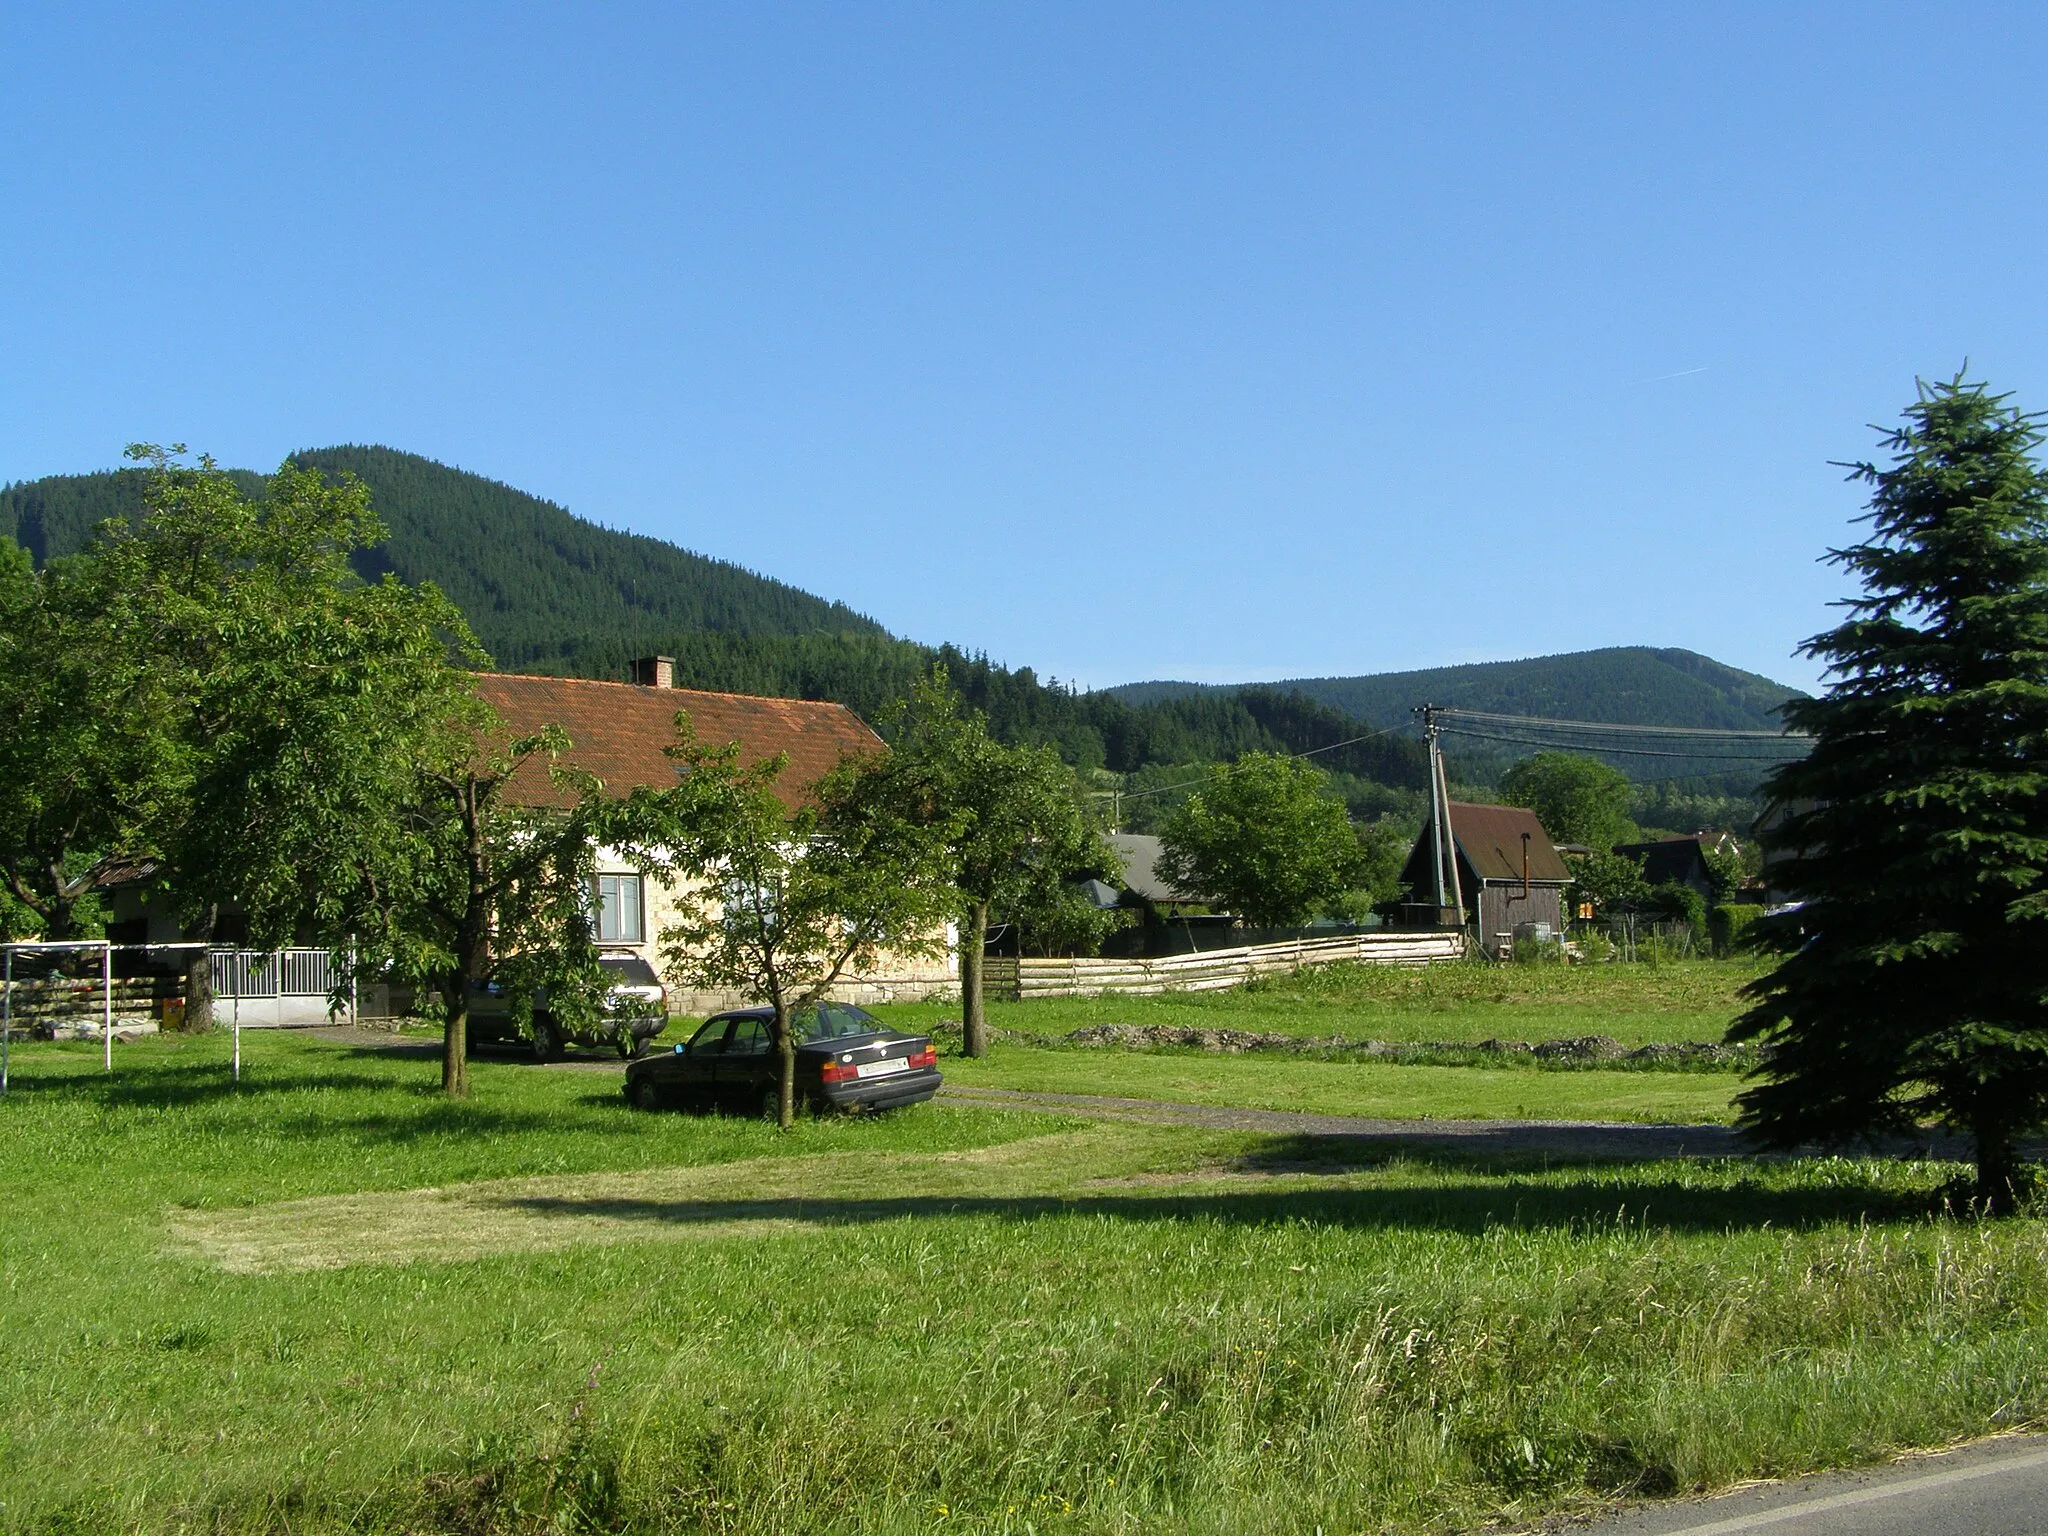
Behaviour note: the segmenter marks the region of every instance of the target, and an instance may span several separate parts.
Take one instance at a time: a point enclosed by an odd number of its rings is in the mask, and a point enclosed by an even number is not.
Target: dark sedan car
[[[844,1003],[824,1002],[796,1018],[795,1091],[797,1104],[848,1109],[885,1109],[922,1102],[934,1096],[941,1080],[931,1039],[893,1031],[865,1011]],[[723,1013],[710,1019],[672,1052],[643,1057],[628,1067],[624,1091],[629,1104],[649,1110],[671,1105],[772,1114],[778,1102],[778,1059],[772,1045],[774,1009],[760,1006]]]

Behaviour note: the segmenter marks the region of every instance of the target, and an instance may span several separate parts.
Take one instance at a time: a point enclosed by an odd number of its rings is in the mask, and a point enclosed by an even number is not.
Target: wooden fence
[[[107,996],[98,973],[87,977],[16,978],[13,983],[9,1009],[16,1029],[25,1029],[54,1020],[86,1020],[97,1029],[107,1010]],[[115,1016],[160,1014],[165,997],[175,995],[170,985],[147,978],[115,978],[111,987],[111,1007]]]
[[[1465,954],[1466,937],[1458,930],[1359,934],[1326,939],[1292,941],[1153,958],[1040,958],[988,957],[984,962],[984,990],[990,996],[1012,1000],[1041,997],[1154,994],[1227,989],[1266,975],[1289,973],[1304,967],[1341,962],[1409,966],[1460,958]]]

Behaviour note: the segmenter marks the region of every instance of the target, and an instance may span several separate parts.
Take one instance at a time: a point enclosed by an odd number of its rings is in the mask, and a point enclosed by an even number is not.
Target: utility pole
[[[1460,927],[1463,921],[1462,893],[1457,868],[1457,854],[1455,838],[1450,822],[1447,782],[1440,740],[1439,715],[1442,711],[1437,706],[1426,704],[1419,709],[1429,758],[1432,841],[1432,868],[1434,900],[1440,922],[1444,909],[1455,909]]]

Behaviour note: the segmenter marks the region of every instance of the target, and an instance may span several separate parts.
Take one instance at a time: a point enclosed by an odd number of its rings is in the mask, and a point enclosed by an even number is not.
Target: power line
[[[1194,787],[1230,776],[1240,770],[1240,763],[1203,777],[1175,784],[1134,791],[1117,791],[1120,799],[1140,798]],[[1410,727],[1405,722],[1357,737],[1301,752],[1285,754],[1288,758],[1306,758],[1390,735]]]
[[[1605,733],[1645,736],[1673,736],[1705,739],[1778,740],[1808,740],[1803,733],[1757,729],[1698,728],[1568,720],[1550,717],[1523,716],[1446,707],[1437,710],[1439,717],[1451,717],[1505,725],[1563,728],[1576,732]]]
[[[1790,732],[1661,726],[1638,726],[1446,708],[1437,711],[1439,716],[1501,725],[1549,728],[1552,735],[1560,731],[1603,733],[1631,737],[1699,739],[1705,741],[1778,741],[1790,746],[1804,743],[1810,738]],[[1447,723],[1440,728],[1448,734],[1515,745],[1558,750],[1581,749],[1608,754],[1688,760],[1704,764],[1761,762],[1780,763],[1794,760],[1794,755],[1770,754],[1694,753],[1495,734]],[[1118,801],[1143,798],[1195,788],[1235,775],[1242,765],[1234,765],[1201,777],[1141,790],[1120,790],[1113,792]],[[1413,727],[1405,722],[1329,745],[1285,755],[1291,758],[1308,758],[1391,735]],[[1697,773],[1672,776],[1676,779],[1706,776]],[[1668,780],[1638,780],[1646,784]]]
[[[1607,754],[1680,759],[1702,762],[1785,762],[1794,760],[1794,754],[1741,754],[1675,751],[1588,744],[1490,733],[1447,724],[1441,727],[1444,733],[1514,745],[1561,750],[1576,748]]]

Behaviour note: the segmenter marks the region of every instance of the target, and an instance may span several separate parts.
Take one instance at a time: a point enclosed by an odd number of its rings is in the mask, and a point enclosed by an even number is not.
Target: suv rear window
[[[631,954],[600,955],[599,964],[617,983],[638,986],[659,986],[659,979],[647,961],[642,956]]]

